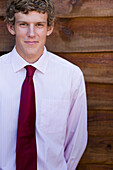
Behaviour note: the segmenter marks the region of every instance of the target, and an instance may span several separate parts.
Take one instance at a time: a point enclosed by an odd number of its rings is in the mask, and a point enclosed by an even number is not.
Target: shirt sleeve
[[[72,84],[72,92],[71,107],[70,112],[68,117],[67,126],[66,138],[65,143],[64,154],[67,165],[67,170],[75,170],[82,155],[86,147],[87,141],[87,109],[86,94],[84,78],[82,73],[80,70],[80,75],[77,79],[75,74]]]

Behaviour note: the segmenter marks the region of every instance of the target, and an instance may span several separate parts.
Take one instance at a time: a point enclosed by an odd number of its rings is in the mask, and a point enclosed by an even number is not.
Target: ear
[[[48,26],[47,30],[48,28],[47,32],[47,36],[51,35],[52,31],[53,33],[54,26]]]
[[[15,35],[15,31],[14,26],[13,26],[9,24],[7,24],[8,31],[13,35]]]

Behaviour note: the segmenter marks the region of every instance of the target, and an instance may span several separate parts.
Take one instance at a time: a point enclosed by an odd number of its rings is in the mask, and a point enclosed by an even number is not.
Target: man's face
[[[37,11],[33,11],[26,14],[24,14],[20,12],[15,14],[15,26],[13,27],[9,25],[8,24],[8,28],[9,32],[13,35],[16,35],[16,49],[20,56],[30,63],[32,63],[38,60],[42,54],[44,49],[44,46],[46,41],[46,37],[50,35],[51,34],[53,30],[53,26],[48,27],[47,24],[47,13],[44,14],[36,12]]]

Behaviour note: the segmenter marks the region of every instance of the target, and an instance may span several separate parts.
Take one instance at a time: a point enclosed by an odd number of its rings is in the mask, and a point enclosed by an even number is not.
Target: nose
[[[29,25],[27,34],[28,34],[29,37],[35,37],[36,34],[34,25]]]

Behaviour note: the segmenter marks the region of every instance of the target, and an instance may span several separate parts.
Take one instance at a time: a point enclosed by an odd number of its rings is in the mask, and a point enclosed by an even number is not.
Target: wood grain
[[[88,100],[88,110],[113,110],[113,84],[109,85],[111,84],[100,84],[90,83],[86,83],[87,98]]]
[[[0,21],[0,40],[1,38],[0,45],[0,51],[2,51],[6,52],[11,50],[14,45],[14,38],[8,31],[6,25],[4,21]]]
[[[0,16],[6,15],[5,14],[7,4],[7,0],[0,0]]]
[[[101,165],[95,164],[79,164],[77,168],[75,169],[78,170],[113,170],[113,165],[105,165],[99,164]]]
[[[61,19],[59,18],[56,25],[53,33],[47,40],[47,46],[50,51],[59,52],[67,52],[65,53],[74,52],[96,52],[109,51],[113,51],[113,25],[112,18],[77,18],[65,19]]]
[[[84,74],[86,82],[95,83],[106,83],[113,84],[113,53],[55,53],[58,55],[74,64],[80,67]]]
[[[102,110],[98,111],[98,110],[95,111],[92,110],[88,111],[88,135],[91,136],[107,136],[105,137],[113,136],[113,111],[104,110],[100,111]]]
[[[84,17],[88,16],[87,17],[91,16],[89,17],[102,16],[113,16],[113,4],[112,0],[107,0],[107,3],[106,0],[76,0],[71,1],[69,0],[54,0],[54,3],[56,8],[56,12],[59,17],[82,17],[80,16]]]
[[[113,165],[113,135],[112,137],[100,136],[96,137],[98,136],[89,136],[87,147],[83,156],[81,160],[81,163],[84,164],[89,164],[87,163],[96,164],[100,164],[107,165],[105,164],[112,165]]]

